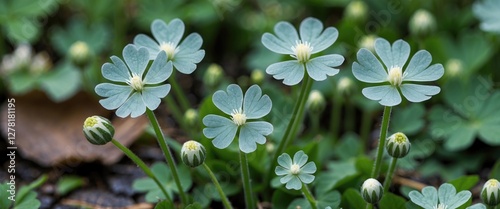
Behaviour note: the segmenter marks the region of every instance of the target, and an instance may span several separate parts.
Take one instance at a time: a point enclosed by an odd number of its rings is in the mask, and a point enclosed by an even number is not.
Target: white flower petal
[[[212,98],[213,102],[220,110],[229,115],[235,110],[239,110],[242,108],[243,98],[243,93],[241,89],[238,85],[234,84],[232,84],[227,87],[225,91],[220,90],[214,93]]]
[[[368,50],[363,48],[359,50],[357,54],[358,62],[354,62],[352,68],[353,74],[358,80],[369,83],[378,83],[386,81],[388,73],[383,67],[379,60],[373,54],[373,53]]]
[[[244,96],[243,105],[243,110],[246,115],[247,120],[248,119],[255,119],[260,118],[266,115],[271,111],[272,105],[271,99],[266,95],[262,96],[262,91],[258,85],[252,85],[246,92]]]
[[[204,135],[208,138],[213,138],[214,140],[212,142],[215,147],[221,149],[228,147],[235,138],[238,127],[230,120],[221,116],[215,115],[208,115],[203,118],[203,122],[206,127],[203,130]]]
[[[403,95],[406,98],[411,102],[421,102],[427,100],[431,98],[431,96],[438,94],[440,92],[440,88],[436,86],[432,86],[415,84],[404,84],[400,87]]]
[[[301,64],[296,60],[289,60],[291,61],[287,61],[276,63],[275,63],[267,67],[266,72],[267,73],[271,75],[273,75],[274,78],[280,80],[284,78],[283,83],[290,86],[298,84],[303,79],[304,75],[304,66]]]
[[[394,106],[400,104],[402,100],[400,94],[396,88],[392,86],[388,85],[384,85],[382,86],[377,86],[364,88],[362,91],[362,94],[369,99],[376,101],[379,101],[379,103],[385,106]]]

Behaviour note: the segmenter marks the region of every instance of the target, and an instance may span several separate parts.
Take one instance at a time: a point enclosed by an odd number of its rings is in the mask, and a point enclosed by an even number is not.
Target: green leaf
[[[201,205],[198,203],[194,203],[192,204],[191,204],[185,207],[185,209],[202,209]]]
[[[334,148],[334,154],[341,159],[349,159],[358,156],[360,152],[362,144],[361,146],[361,141],[359,138],[359,136],[353,133],[347,133],[342,136],[341,139],[338,143]],[[331,147],[326,148],[331,150]]]
[[[381,200],[380,201],[379,206],[380,208],[389,209],[398,209],[405,208],[406,202],[407,201],[403,198],[399,196],[395,195],[391,193],[384,193],[384,194]]]
[[[416,134],[424,127],[424,122],[423,117],[425,113],[425,109],[421,103],[413,103],[406,107],[396,107],[394,112],[391,117],[390,123],[390,127],[391,133],[401,132],[409,136]]]
[[[63,196],[68,193],[84,185],[85,183],[84,179],[82,177],[76,176],[62,176],[58,181],[56,185],[56,191],[59,195]]]
[[[293,196],[281,190],[275,190],[275,191],[272,196],[272,205],[274,209],[286,209],[288,206]]]
[[[32,190],[33,190],[39,187],[44,183],[45,183],[48,177],[46,176],[48,175],[42,175],[37,179],[29,184],[25,186],[20,187],[19,191],[17,192],[16,201],[16,205],[21,203],[22,202],[26,199],[27,200],[31,198],[28,198],[28,197]],[[36,194],[35,192],[35,197],[31,197],[33,198],[36,198]]]
[[[205,192],[205,186],[199,186],[195,187],[192,194],[193,196],[193,201],[194,201],[198,203],[203,207],[201,208],[208,208],[208,207],[212,201],[212,198],[210,194]]]
[[[171,205],[173,204],[167,201],[168,200],[164,200],[159,202],[155,205],[154,209],[174,209],[173,205]]]
[[[304,209],[310,209],[312,208],[309,202],[304,198],[297,198],[292,201],[287,208],[288,209],[295,209],[299,208]]]
[[[342,205],[340,205],[344,208],[357,209],[364,209],[366,204],[364,200],[360,194],[359,191],[351,188],[349,188],[343,193],[342,198]]]
[[[447,182],[451,184],[456,188],[457,191],[468,190],[469,190],[475,186],[479,181],[479,176],[477,175],[470,175],[468,176],[464,176],[454,180]]]
[[[41,87],[53,101],[58,102],[68,99],[78,92],[80,88],[81,84],[81,74],[76,67],[69,62],[64,63],[60,64],[53,69],[53,71],[46,74],[40,78],[40,83]]]
[[[7,36],[13,41],[19,44],[20,43],[26,43],[24,42],[32,43],[38,38],[40,31],[40,27],[39,23],[29,19],[25,18],[13,19],[11,18],[5,25],[7,33]]]
[[[41,203],[37,198],[36,200],[37,194],[37,193],[33,191],[29,191],[24,197],[21,202],[16,200],[16,204],[14,208],[15,209],[37,209],[40,207]]]
[[[319,208],[323,209],[327,207],[336,208],[340,205],[341,201],[341,194],[337,191],[329,191],[331,192],[323,193],[318,193],[316,194],[318,207]]]
[[[411,150],[406,157],[398,160],[398,167],[402,169],[408,170],[412,170],[417,168],[420,164],[421,163],[420,159],[424,159],[428,157],[434,153],[436,149],[436,143],[432,139],[428,139],[422,140],[417,139],[410,142],[412,143]]]
[[[13,204],[11,203],[15,202],[9,199],[8,199],[11,195],[11,193],[7,190],[10,190],[10,185],[6,184],[8,183],[6,182],[2,184],[0,184],[0,208],[8,208]]]
[[[7,82],[9,86],[9,89],[11,93],[17,95],[21,95],[27,93],[35,88],[37,83],[38,77],[30,74],[29,72],[24,71],[20,71],[14,73],[7,77]]]
[[[498,179],[496,180],[500,179],[500,160],[497,160],[497,161],[494,165],[489,175],[489,179]]]
[[[329,169],[328,171],[319,174],[316,179],[317,191],[320,193],[324,193],[337,187],[355,178],[358,174],[354,161],[350,161],[344,162],[333,162],[328,165]]]

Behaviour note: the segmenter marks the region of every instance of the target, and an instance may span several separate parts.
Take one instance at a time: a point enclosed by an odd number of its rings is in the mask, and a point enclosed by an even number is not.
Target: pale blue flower
[[[477,1],[473,6],[473,11],[476,17],[481,20],[480,28],[484,31],[499,33],[500,33],[500,0],[484,0],[482,1]]]
[[[265,47],[276,53],[283,54],[287,54],[296,59],[273,64],[267,67],[266,72],[279,80],[283,79],[283,83],[290,86],[297,84],[303,79],[305,70],[312,79],[319,81],[325,80],[329,76],[336,75],[340,70],[333,68],[339,66],[343,63],[344,59],[341,55],[333,54],[312,58],[310,55],[323,51],[332,45],[336,40],[338,36],[337,28],[329,27],[323,30],[323,24],[317,19],[309,17],[303,20],[300,26],[300,37],[293,25],[287,22],[280,22],[275,25],[274,29],[275,35],[266,32],[262,37],[262,42]]]
[[[223,149],[229,146],[234,139],[239,128],[239,149],[247,154],[256,150],[256,144],[264,144],[266,141],[266,136],[272,133],[274,127],[270,123],[263,121],[246,121],[250,120],[262,118],[270,112],[272,105],[271,99],[267,95],[263,95],[260,87],[256,85],[251,86],[246,92],[244,96],[241,89],[238,85],[232,84],[227,87],[226,92],[221,90],[214,93],[213,98],[214,104],[223,112],[232,117],[230,118],[211,114],[204,117],[203,122],[206,127],[202,131],[207,138],[215,139],[212,142],[216,148]]]
[[[428,186],[422,189],[422,193],[415,191],[410,192],[409,196],[412,202],[426,209],[455,209],[461,206],[467,202],[471,196],[471,191],[462,191],[457,194],[455,188],[452,184],[445,183],[440,186],[438,191],[437,189],[431,186]]]
[[[314,162],[307,162],[308,157],[302,150],[295,153],[293,159],[286,153],[279,156],[277,160],[279,165],[275,168],[275,172],[278,176],[282,176],[280,180],[281,184],[286,184],[286,189],[291,189],[300,190],[302,187],[302,183],[307,184],[314,182],[315,176],[311,174],[313,174],[316,172],[317,168]]]
[[[416,84],[412,82],[425,82],[438,80],[444,73],[444,67],[440,64],[436,64],[429,66],[432,60],[430,53],[425,50],[418,51],[411,59],[404,71],[404,66],[408,59],[410,52],[410,47],[408,43],[402,40],[395,41],[392,45],[385,39],[379,38],[375,42],[375,50],[378,56],[382,61],[385,66],[385,68],[372,52],[364,48],[359,50],[357,54],[358,62],[354,62],[352,67],[354,76],[361,81],[369,83],[377,83],[382,85],[364,88],[362,91],[363,95],[369,99],[374,100],[385,106],[394,106],[401,103],[401,94],[411,102],[421,102],[429,99],[440,92],[440,88],[436,86]]]
[[[153,36],[155,40],[143,34],[140,34],[135,37],[133,43],[139,47],[145,47],[149,53],[149,59],[151,60],[155,59],[159,52],[164,51],[167,53],[167,60],[173,63],[173,66],[180,72],[184,74],[190,74],[197,68],[196,64],[200,62],[205,55],[205,51],[200,49],[203,42],[201,36],[197,33],[192,33],[185,38],[182,42],[180,42],[184,33],[185,26],[181,19],[174,19],[170,21],[168,25],[163,21],[157,19],[152,22],[151,29]]]
[[[160,84],[167,79],[172,74],[172,64],[166,61],[168,56],[163,52],[158,54],[148,71],[145,70],[149,62],[149,54],[146,48],[138,48],[129,44],[123,50],[123,54],[124,62],[119,58],[115,56],[110,57],[113,63],[105,63],[102,67],[102,75],[106,78],[114,83],[106,83],[98,84],[94,89],[99,96],[108,97],[100,100],[100,104],[105,108],[109,110],[117,109],[116,115],[123,118],[129,115],[134,118],[144,114],[147,108],[151,110],[155,110],[159,106],[161,99],[165,97],[170,90],[170,84]]]

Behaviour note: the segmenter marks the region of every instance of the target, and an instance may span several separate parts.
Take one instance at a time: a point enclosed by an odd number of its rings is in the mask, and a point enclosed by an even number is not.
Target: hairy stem
[[[254,201],[251,183],[250,182],[250,178],[249,167],[247,157],[245,152],[240,151],[240,158],[241,174],[243,183],[246,209],[254,209],[256,205]]]
[[[311,206],[312,209],[317,209],[317,203],[314,197],[311,193],[307,186],[303,182],[302,185],[302,189],[301,189],[305,197],[309,202]]]
[[[391,161],[391,163],[389,169],[385,178],[383,186],[384,188],[384,192],[387,193],[391,184],[391,179],[392,181],[393,176],[396,166],[398,158],[393,157]]]
[[[380,170],[381,168],[382,158],[384,150],[385,142],[389,125],[389,123],[392,107],[388,106],[386,106],[385,108],[384,106],[383,118],[381,127],[378,147],[376,160],[371,174],[371,177],[377,179],[379,176]]]

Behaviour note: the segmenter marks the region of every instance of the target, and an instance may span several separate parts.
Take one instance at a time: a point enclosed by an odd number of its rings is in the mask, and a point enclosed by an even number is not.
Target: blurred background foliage
[[[267,119],[276,126],[269,143],[250,155],[252,169],[256,176],[255,182],[259,182],[258,175],[266,172],[260,163],[270,159],[265,153],[272,151],[273,146],[283,133],[289,114],[297,88],[284,86],[261,71],[271,64],[289,58],[272,53],[263,47],[260,40],[263,33],[272,31],[278,21],[288,21],[295,25],[308,16],[317,17],[327,26],[335,26],[339,31],[339,39],[324,54],[335,52],[347,58],[338,75],[312,86],[324,95],[326,103],[321,111],[308,113],[302,135],[288,151],[303,149],[308,153],[316,153],[312,158],[326,170],[318,175],[316,191],[348,188],[355,177],[367,177],[370,169],[363,165],[371,165],[370,159],[360,154],[370,152],[376,135],[381,113],[381,106],[364,98],[360,92],[364,85],[352,77],[351,68],[357,52],[362,47],[372,49],[375,37],[383,37],[390,41],[403,39],[409,42],[413,53],[421,49],[429,50],[435,63],[443,63],[446,75],[437,82],[441,87],[441,93],[427,102],[420,104],[404,103],[393,110],[390,132],[403,131],[409,136],[414,148],[400,164],[406,175],[418,180],[426,177],[427,184],[451,180],[466,174],[487,175],[500,154],[497,150],[500,143],[500,70],[499,36],[493,32],[482,31],[472,8],[480,1],[468,0],[391,0],[369,1],[335,0],[167,0],[0,0],[0,22],[1,90],[3,96],[21,96],[33,91],[43,91],[52,101],[61,102],[81,91],[94,95],[94,86],[102,81],[100,67],[113,55],[121,56],[122,49],[139,33],[150,34],[150,24],[155,18],[168,22],[174,18],[181,18],[186,25],[186,34],[197,31],[203,38],[203,47],[207,54],[192,77],[182,81],[182,85],[200,113],[194,126],[202,127],[201,118],[215,109],[209,96],[229,83],[238,83],[244,87],[257,82],[273,100],[273,110]],[[236,156],[236,149],[215,150],[208,139],[201,139],[210,156],[218,158],[211,163],[215,167]],[[280,188],[272,200],[289,195],[290,191]],[[237,176],[230,168],[227,173]],[[403,186],[402,193],[409,193]],[[238,188],[231,188],[234,194]],[[206,74],[215,71],[219,74]]]

